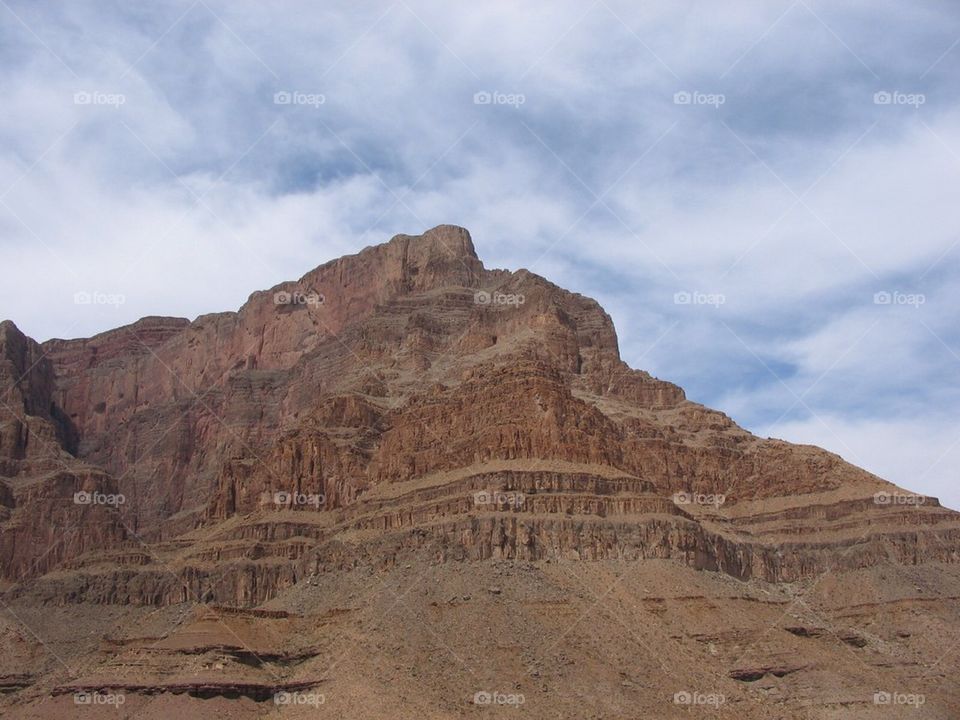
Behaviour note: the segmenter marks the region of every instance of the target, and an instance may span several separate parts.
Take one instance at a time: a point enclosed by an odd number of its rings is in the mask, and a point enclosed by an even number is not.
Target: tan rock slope
[[[686,400],[681,388],[623,364],[611,319],[595,301],[560,289],[535,274],[484,269],[466,229],[442,226],[321,265],[299,280],[253,294],[239,311],[184,319],[153,317],[88,339],[33,342],[7,320],[0,325],[0,713],[10,717],[473,717],[508,712],[519,717],[688,717],[789,718],[960,717],[960,565],[960,516],[932,498],[910,494],[818,448],[756,438],[722,414]]]

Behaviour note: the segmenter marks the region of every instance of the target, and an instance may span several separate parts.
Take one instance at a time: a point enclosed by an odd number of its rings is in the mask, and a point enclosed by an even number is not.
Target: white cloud
[[[938,422],[960,408],[954,307],[960,302],[960,230],[952,198],[960,168],[959,110],[952,84],[960,49],[937,60],[960,32],[960,12],[937,5],[906,9],[866,2],[801,6],[756,1],[716,8],[697,3],[485,4],[464,8],[428,2],[321,11],[307,2],[273,6],[219,2],[105,10],[99,3],[11,4],[47,47],[16,22],[0,28],[5,111],[0,122],[0,267],[5,268],[0,311],[36,338],[90,334],[150,314],[195,315],[238,307],[251,291],[294,277],[335,256],[446,221],[468,226],[488,267],[527,268],[601,301],[616,320],[625,357],[755,428],[773,422],[816,382],[804,399],[866,463],[883,461],[897,481],[947,441]],[[794,411],[775,430],[789,439],[837,442]],[[878,88],[927,93],[921,108],[873,105]],[[921,309],[873,305],[876,290],[925,293]],[[719,308],[675,306],[677,290],[722,293],[727,302]],[[272,94],[281,89],[325,94],[320,107],[276,106]],[[478,89],[524,93],[521,107],[473,105]],[[725,93],[720,108],[674,105],[677,90]],[[73,305],[77,290],[124,294],[120,308]],[[76,105],[77,90],[124,94],[121,107]],[[886,457],[897,433],[913,440],[899,445],[902,468]]]

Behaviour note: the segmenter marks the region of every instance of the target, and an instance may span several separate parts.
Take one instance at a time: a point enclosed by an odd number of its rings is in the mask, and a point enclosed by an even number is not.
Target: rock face
[[[299,279],[253,294],[238,311],[187,319],[151,317],[88,339],[33,342],[7,320],[0,327],[0,569],[6,602],[82,614],[94,607],[142,608],[151,613],[184,604],[211,603],[248,610],[291,597],[313,579],[370,572],[397,572],[411,564],[478,567],[485,563],[663,562],[720,573],[731,582],[802,586],[830,575],[952,566],[960,560],[960,516],[930,498],[910,494],[820,449],[756,438],[722,414],[686,400],[682,389],[623,363],[611,319],[595,301],[560,289],[535,274],[484,269],[466,229],[442,225],[419,236],[405,236],[320,266]],[[112,682],[133,695],[240,696],[254,705],[271,696],[270,681],[232,650],[230,678],[204,675],[197,682],[170,674],[184,648],[170,647],[162,654],[127,648],[123,653],[152,657],[150,675]],[[6,675],[16,708],[35,699],[108,688],[110,678],[75,673],[55,678],[43,667]],[[817,665],[768,659],[728,669],[724,682],[765,684],[770,678],[801,677]],[[302,689],[320,680],[282,675],[272,691]],[[793,632],[791,642],[826,642],[820,632]],[[283,666],[324,654],[311,651],[295,662],[280,652]]]
[[[53,399],[56,381],[52,364],[39,345],[25,336],[8,320],[0,325],[0,490],[0,581],[7,582],[41,575],[64,562],[93,549],[122,542],[126,535],[122,522],[105,506],[90,502],[94,497],[108,499],[116,497],[116,484],[107,472],[74,456],[78,438],[76,427]]]

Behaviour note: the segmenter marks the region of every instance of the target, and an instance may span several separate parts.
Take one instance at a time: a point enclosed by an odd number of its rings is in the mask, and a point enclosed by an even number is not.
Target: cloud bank
[[[0,119],[0,312],[36,338],[84,336],[155,313],[187,316],[239,307],[249,294],[363,246],[446,222],[468,226],[487,266],[529,269],[602,302],[617,324],[626,361],[683,385],[692,399],[720,408],[757,433],[821,445],[900,484],[960,508],[960,330],[955,320],[960,294],[960,226],[954,194],[960,174],[960,104],[955,80],[960,62],[960,9],[944,2],[748,2],[704,7],[701,3],[489,3],[467,8],[439,2],[305,3],[169,2],[142,7],[116,2],[49,3],[0,1],[0,78],[5,103]]]

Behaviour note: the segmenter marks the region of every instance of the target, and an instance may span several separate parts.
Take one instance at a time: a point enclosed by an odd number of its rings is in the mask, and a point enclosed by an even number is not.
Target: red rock
[[[465,229],[442,225],[418,237],[405,236],[322,265],[299,280],[254,293],[239,311],[186,319],[152,317],[90,338],[35,343],[6,321],[0,329],[0,572],[9,602],[64,608],[166,606],[200,602],[253,609],[330,576],[343,577],[361,568],[391,573],[427,558],[437,566],[494,561],[551,562],[665,561],[771,587],[878,569],[946,566],[960,561],[960,517],[930,497],[913,504],[877,504],[873,494],[901,490],[821,449],[756,438],[723,414],[688,401],[679,387],[624,365],[611,319],[595,301],[560,289],[535,274],[484,269]],[[158,657],[141,647],[129,663],[159,662],[151,679],[123,684],[132,694],[183,693],[266,697],[275,685],[232,664],[229,679],[170,680],[183,648]],[[745,661],[721,674],[740,681],[801,676],[818,668],[815,662],[784,662],[779,656],[768,662]],[[816,648],[834,635],[815,624],[789,626],[785,634]],[[476,597],[493,586],[502,605],[519,596],[499,577],[469,586]],[[76,504],[72,497],[81,492],[124,496],[123,505]],[[857,649],[873,647],[862,630],[843,630],[839,642]],[[57,684],[60,693],[108,687],[97,678]],[[268,643],[262,652],[292,664],[293,659]],[[286,613],[250,620],[286,622]],[[194,655],[212,652],[210,643],[195,646]]]

